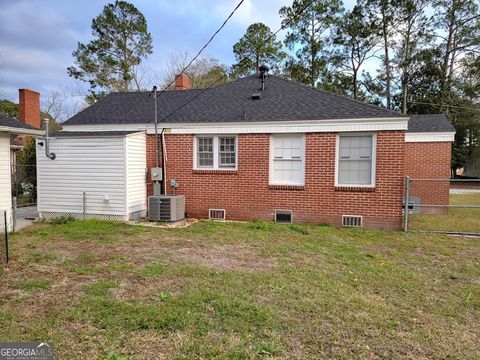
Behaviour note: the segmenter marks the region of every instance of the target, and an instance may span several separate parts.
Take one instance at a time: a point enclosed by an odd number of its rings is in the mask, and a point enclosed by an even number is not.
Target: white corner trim
[[[453,142],[454,138],[455,132],[417,132],[419,133],[411,132],[407,132],[405,135],[405,142]]]
[[[377,152],[377,133],[365,134],[361,134],[355,133],[353,134],[348,134],[336,135],[335,156],[335,163],[334,186],[337,187],[344,187],[367,188],[375,188],[376,184],[376,174]],[[339,184],[338,180],[339,174],[339,156],[340,148],[339,150],[340,137],[343,135],[357,135],[359,136],[364,135],[368,135],[372,136],[372,149],[371,180],[371,184]]]
[[[368,131],[382,131],[407,130],[409,118],[403,117],[396,118],[378,118],[311,120],[284,121],[242,122],[189,123],[161,123],[157,127],[168,129],[166,133],[177,134],[231,134],[254,133],[295,133],[318,132],[345,132]],[[63,130],[68,131],[113,131],[118,130],[129,131],[133,130],[144,131],[146,130],[147,134],[154,134],[154,125],[150,123],[142,124],[121,124],[89,125],[65,125]]]

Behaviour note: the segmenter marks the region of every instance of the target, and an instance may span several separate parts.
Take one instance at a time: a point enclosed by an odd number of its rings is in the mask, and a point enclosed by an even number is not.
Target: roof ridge
[[[410,115],[403,114],[397,111],[390,109],[384,108],[380,106],[373,104],[368,103],[358,100],[352,98],[348,96],[343,95],[330,92],[320,88],[313,87],[309,85],[299,82],[295,80],[285,78],[274,75],[268,75],[283,81],[293,83],[304,87],[313,91],[321,92],[330,95],[341,98],[342,99],[347,100],[356,104],[372,107],[376,109],[381,109],[390,113],[394,113],[400,117],[407,117]]]

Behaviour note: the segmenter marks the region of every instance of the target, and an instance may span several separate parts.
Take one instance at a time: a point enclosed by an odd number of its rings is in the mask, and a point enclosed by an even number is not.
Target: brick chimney
[[[179,74],[181,75],[176,75],[175,80],[175,90],[186,90],[191,89],[189,78],[185,75],[183,74]]]
[[[31,126],[39,129],[41,128],[40,107],[40,93],[36,92],[29,89],[19,89],[19,120],[23,123],[27,124]]]

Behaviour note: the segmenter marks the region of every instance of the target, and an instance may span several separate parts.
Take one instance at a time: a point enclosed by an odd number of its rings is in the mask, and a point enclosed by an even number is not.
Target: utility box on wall
[[[38,210],[41,218],[46,218],[61,216],[72,216],[78,218],[92,217],[115,220],[134,220],[146,216],[147,200],[145,176],[146,166],[146,137],[144,132],[125,132],[60,132],[52,135],[50,139],[50,150],[56,154],[56,160],[51,160],[38,151],[37,161],[38,193]],[[41,139],[37,143],[37,151],[41,148]]]

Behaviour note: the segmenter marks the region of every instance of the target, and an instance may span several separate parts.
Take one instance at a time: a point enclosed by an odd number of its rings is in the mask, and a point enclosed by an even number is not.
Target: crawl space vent
[[[362,227],[363,225],[363,218],[362,216],[348,215],[342,215],[342,226],[347,227]]]
[[[225,220],[226,216],[226,212],[225,209],[209,209],[209,219],[214,220]]]
[[[292,223],[293,212],[290,210],[275,210],[275,222],[280,223]]]

